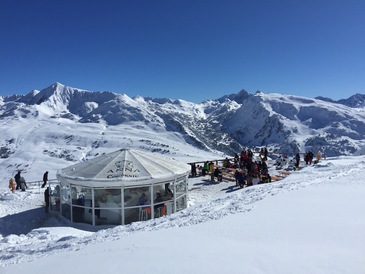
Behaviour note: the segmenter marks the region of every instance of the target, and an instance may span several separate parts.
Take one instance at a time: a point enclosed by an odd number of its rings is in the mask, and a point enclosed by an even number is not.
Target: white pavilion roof
[[[82,181],[88,181],[91,185],[95,185],[95,181],[102,182],[111,183],[111,185],[121,184],[124,182],[129,182],[144,181],[154,179],[158,180],[171,179],[187,174],[190,169],[188,164],[171,159],[144,152],[131,149],[122,149],[111,153],[102,155],[84,162],[78,163],[65,168],[58,171],[57,175],[58,179],[66,179],[73,182]]]

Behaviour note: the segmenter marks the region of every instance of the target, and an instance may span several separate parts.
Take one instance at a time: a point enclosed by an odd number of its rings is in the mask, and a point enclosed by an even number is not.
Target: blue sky
[[[111,91],[132,96],[166,97],[173,99],[182,99],[198,103],[206,99],[213,99],[245,89],[251,93],[259,90],[265,93],[275,92],[310,97],[323,96],[335,99],[346,98],[356,93],[365,93],[365,1],[361,0],[278,0],[274,1],[254,0],[228,1],[202,0],[172,0],[168,1],[150,0],[113,1],[47,0],[0,0],[0,95],[25,94],[34,89],[43,89],[56,82],[92,91]]]

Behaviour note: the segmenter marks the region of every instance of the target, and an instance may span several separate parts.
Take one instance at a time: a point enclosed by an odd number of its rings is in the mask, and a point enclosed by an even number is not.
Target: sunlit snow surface
[[[0,206],[0,257],[1,273],[42,273],[48,271],[55,273],[236,273],[365,273],[365,179],[365,156],[329,158],[314,166],[305,167],[278,182],[239,189],[234,186],[234,182],[211,183],[208,176],[189,179],[189,207],[185,210],[163,218],[95,231],[89,226],[71,228],[71,224],[59,217],[46,215],[43,208],[43,192],[35,183],[27,192],[16,192],[10,200],[6,186],[2,183]]]

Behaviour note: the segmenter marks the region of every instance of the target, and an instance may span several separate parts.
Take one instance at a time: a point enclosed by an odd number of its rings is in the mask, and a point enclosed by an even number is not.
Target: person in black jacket
[[[46,171],[43,176],[43,183],[41,187],[44,188],[47,183],[48,179],[48,171]]]
[[[49,187],[47,187],[44,193],[45,205],[45,212],[48,213],[49,207]]]
[[[21,171],[18,171],[18,172],[15,176],[14,178],[16,183],[16,190],[17,190],[21,189],[21,185],[20,181],[21,175]]]
[[[300,155],[298,152],[296,155],[296,162],[295,167],[298,168],[299,168],[300,159]]]

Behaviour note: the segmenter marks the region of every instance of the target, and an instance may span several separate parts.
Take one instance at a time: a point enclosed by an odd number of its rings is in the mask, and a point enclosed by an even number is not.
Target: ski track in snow
[[[78,250],[84,248],[88,245],[101,242],[117,240],[130,234],[134,233],[194,225],[223,218],[228,215],[248,212],[255,208],[255,204],[265,198],[286,192],[298,190],[306,187],[319,185],[324,182],[334,184],[339,183],[337,179],[349,176],[356,179],[359,184],[361,180],[359,171],[365,169],[365,160],[359,161],[354,160],[345,165],[336,165],[336,173],[333,173],[332,161],[325,161],[313,166],[304,168],[277,182],[240,189],[234,186],[234,182],[211,183],[198,177],[189,180],[189,197],[188,202],[190,207],[184,210],[168,216],[144,222],[137,222],[129,225],[100,230],[96,232],[78,232],[74,235],[70,235],[69,229],[60,239],[59,233],[53,235],[48,228],[42,228],[34,229],[26,235],[16,235],[12,234],[5,237],[0,237],[0,266],[5,266],[31,260],[59,252],[65,252]],[[70,228],[70,223],[57,216],[49,218],[45,216],[38,220],[40,226],[51,219],[58,224],[62,223]],[[30,193],[17,198],[24,202],[31,195]],[[319,173],[317,169],[322,169]]]

